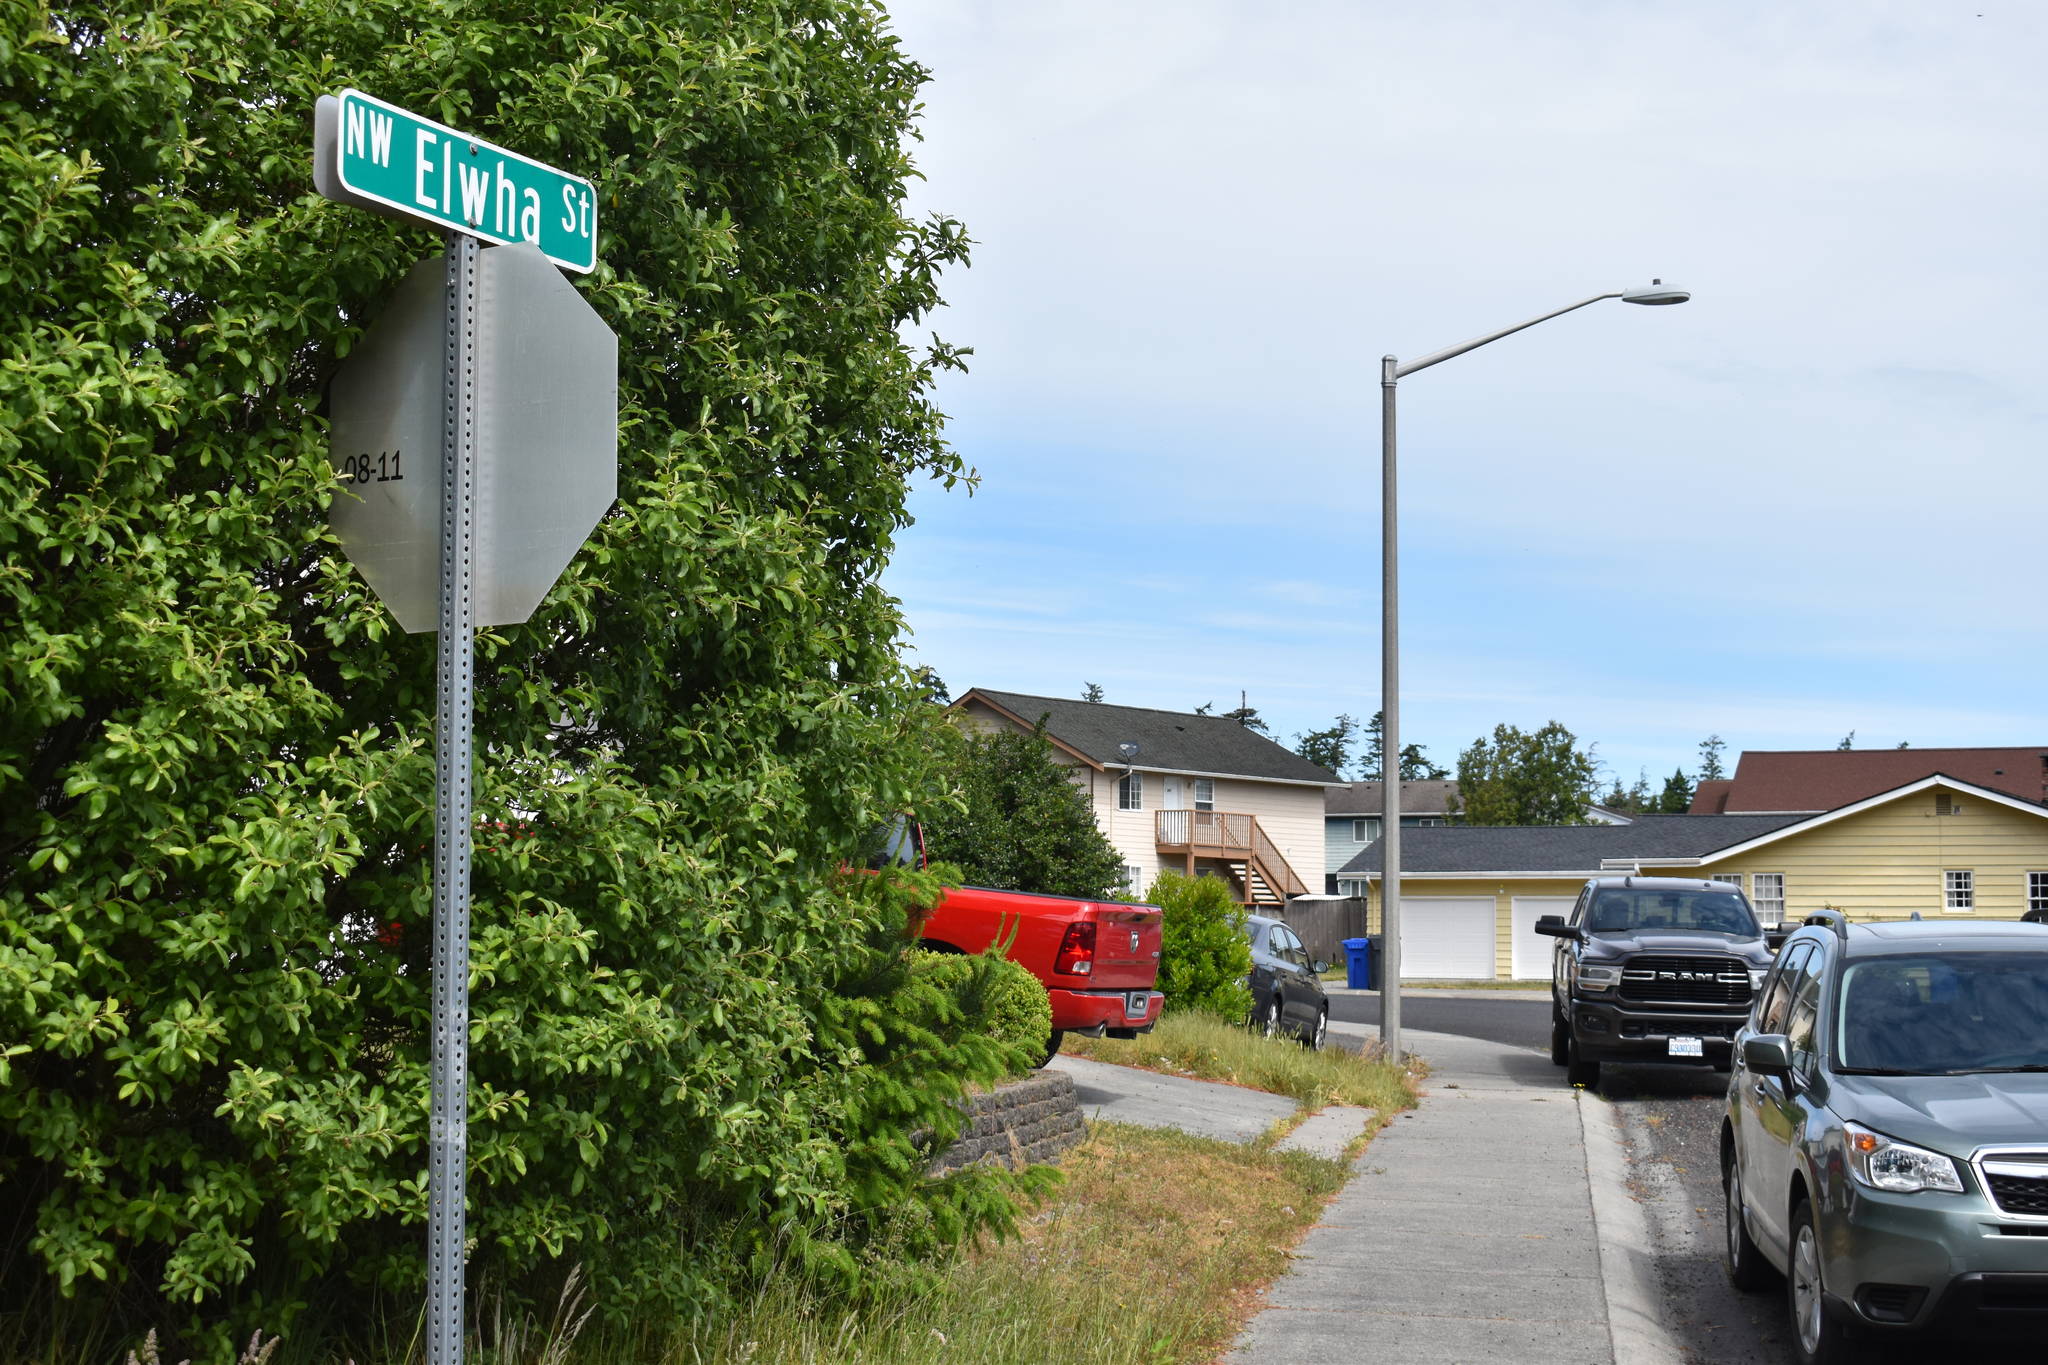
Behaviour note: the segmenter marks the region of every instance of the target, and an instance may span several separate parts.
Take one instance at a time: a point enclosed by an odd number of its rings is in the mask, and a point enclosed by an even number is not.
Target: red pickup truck
[[[1159,1018],[1163,996],[1155,989],[1162,945],[1162,912],[1156,906],[1080,899],[977,887],[951,888],[921,926],[922,947],[975,954],[1014,932],[1005,955],[1034,974],[1047,988],[1053,1021],[1045,1060],[1057,1052],[1065,1032],[1129,1038],[1151,1030]],[[876,861],[925,861],[922,830],[914,824],[889,830]]]

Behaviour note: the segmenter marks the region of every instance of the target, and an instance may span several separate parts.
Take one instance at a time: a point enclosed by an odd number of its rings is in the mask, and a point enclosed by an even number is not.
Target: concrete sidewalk
[[[1622,1258],[1643,1234],[1626,1224],[1633,1208],[1621,1190],[1597,1191],[1589,1178],[1588,1151],[1602,1166],[1614,1140],[1608,1115],[1589,1112],[1545,1054],[1453,1035],[1408,1031],[1405,1040],[1432,1068],[1420,1107],[1384,1128],[1354,1168],[1354,1176],[1301,1245],[1294,1268],[1270,1289],[1266,1307],[1241,1335],[1232,1358],[1282,1364],[1371,1358],[1398,1361],[1628,1362],[1653,1358],[1661,1343],[1642,1340],[1638,1326],[1656,1315]],[[1603,1236],[1614,1242],[1603,1278]]]

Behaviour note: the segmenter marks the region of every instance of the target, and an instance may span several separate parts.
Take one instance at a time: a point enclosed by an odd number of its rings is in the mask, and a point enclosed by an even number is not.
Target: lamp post
[[[1402,1061],[1401,1002],[1400,877],[1401,873],[1397,488],[1396,435],[1396,389],[1400,378],[1586,305],[1613,298],[1644,305],[1675,305],[1689,300],[1689,292],[1654,279],[1651,286],[1599,294],[1405,363],[1388,354],[1382,361],[1382,769],[1383,804],[1382,865],[1382,1045],[1390,1061]]]

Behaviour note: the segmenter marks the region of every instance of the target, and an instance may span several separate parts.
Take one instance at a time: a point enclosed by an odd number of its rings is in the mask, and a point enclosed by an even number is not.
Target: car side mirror
[[[1791,1066],[1789,1039],[1783,1034],[1757,1034],[1744,1039],[1742,1053],[1744,1064],[1753,1072],[1783,1079],[1789,1077]]]
[[[1581,932],[1568,924],[1562,916],[1554,915],[1540,916],[1533,927],[1536,933],[1552,937],[1576,939],[1582,937]]]
[[[1331,964],[1327,961],[1319,958],[1311,959],[1310,968],[1315,974],[1319,976],[1331,970]]]
[[[1763,938],[1768,948],[1775,953],[1781,949],[1785,941],[1789,936],[1789,932],[1783,925],[1775,929],[1764,930]]]

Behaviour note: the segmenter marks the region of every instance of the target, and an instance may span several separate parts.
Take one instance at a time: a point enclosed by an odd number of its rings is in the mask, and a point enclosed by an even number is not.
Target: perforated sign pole
[[[427,1365],[460,1365],[463,1355],[469,941],[472,798],[471,782],[475,608],[473,590],[476,513],[477,280],[480,245],[476,237],[451,232],[446,259],[446,325],[440,604],[437,661],[436,785],[432,975],[433,1007],[430,1140]]]

